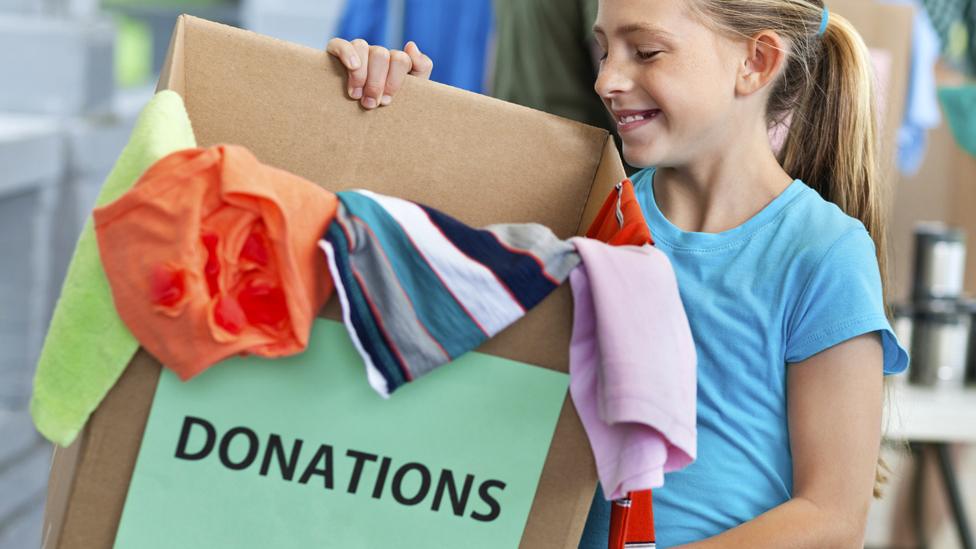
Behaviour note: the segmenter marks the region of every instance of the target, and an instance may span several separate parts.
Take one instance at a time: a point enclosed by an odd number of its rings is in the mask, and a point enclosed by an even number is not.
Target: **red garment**
[[[635,195],[632,182],[628,179],[624,179],[607,198],[585,236],[616,246],[654,244],[652,236]],[[609,549],[623,549],[627,547],[645,547],[654,542],[653,502],[651,489],[630,493],[628,499],[616,501],[612,504],[609,540]]]
[[[617,500],[612,503],[608,545],[608,549],[634,549],[652,547],[655,541],[652,497],[651,490],[632,492],[627,500]]]
[[[185,381],[220,360],[240,353],[274,357],[295,354],[305,349],[313,319],[332,291],[332,282],[317,242],[336,213],[336,196],[299,176],[260,163],[248,150],[240,146],[220,145],[205,149],[187,149],[165,156],[148,169],[131,190],[114,202],[93,212],[101,258],[119,315],[142,346]]]
[[[616,246],[654,244],[653,239],[635,194],[632,182],[628,178],[619,183],[607,198],[588,230],[585,236],[594,239]]]

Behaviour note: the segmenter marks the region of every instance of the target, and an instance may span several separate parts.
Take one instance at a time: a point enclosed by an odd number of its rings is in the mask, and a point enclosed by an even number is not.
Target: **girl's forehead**
[[[691,3],[696,0],[600,0],[597,19],[593,28],[594,33],[609,36],[627,35],[639,32],[657,34],[663,37],[672,36],[690,31],[693,26],[701,27],[701,22],[691,8]]]

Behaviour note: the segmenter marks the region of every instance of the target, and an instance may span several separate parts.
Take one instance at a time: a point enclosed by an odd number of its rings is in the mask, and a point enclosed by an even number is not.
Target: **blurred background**
[[[596,14],[596,0],[4,0],[0,0],[0,285],[0,549],[39,548],[51,446],[34,432],[27,410],[34,366],[78,235],[104,179],[124,145],[139,111],[152,95],[176,16],[186,13],[321,49],[331,36],[356,37],[397,49],[411,39],[436,61],[432,79],[614,130],[591,86],[595,78],[594,49],[588,33]],[[828,5],[858,26],[872,50],[881,97],[882,129],[890,188],[892,266],[889,289],[900,337],[914,355],[910,374],[890,381],[884,456],[891,470],[884,497],[871,510],[866,546],[873,548],[972,548],[976,511],[976,305],[968,296],[976,295],[976,253],[965,253],[976,237],[976,99],[976,5],[970,0],[833,0]]]

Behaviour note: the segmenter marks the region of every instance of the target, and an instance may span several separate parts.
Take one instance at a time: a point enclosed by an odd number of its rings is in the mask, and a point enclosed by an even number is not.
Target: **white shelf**
[[[904,440],[929,442],[976,443],[976,388],[957,389],[943,388],[927,388],[904,384],[896,384],[891,393],[891,401],[888,406],[890,414],[886,427],[886,438],[893,440]]]

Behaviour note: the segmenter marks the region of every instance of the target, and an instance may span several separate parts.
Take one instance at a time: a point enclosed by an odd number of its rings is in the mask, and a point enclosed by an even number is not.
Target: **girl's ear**
[[[764,88],[778,76],[786,61],[787,51],[787,45],[777,32],[769,31],[762,31],[747,41],[745,50],[746,56],[741,66],[736,84],[736,94],[743,96],[751,95]]]

